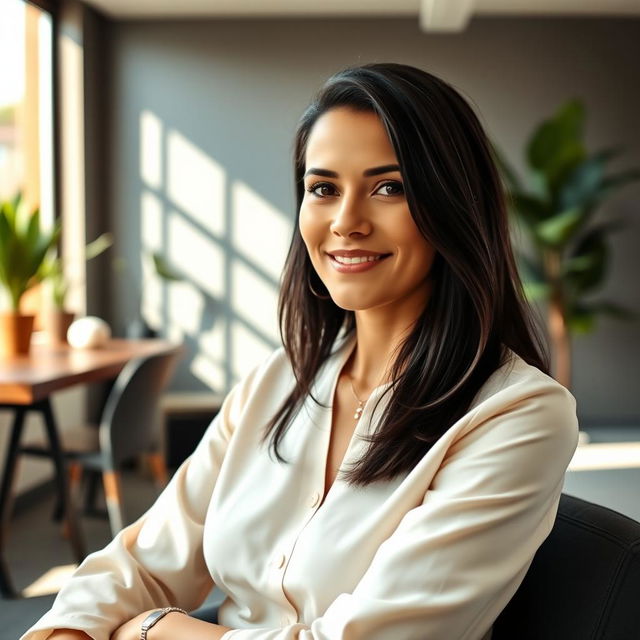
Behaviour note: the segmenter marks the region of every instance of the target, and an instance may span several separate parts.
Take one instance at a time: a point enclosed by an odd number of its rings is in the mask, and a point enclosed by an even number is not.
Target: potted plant
[[[67,331],[73,320],[75,314],[66,308],[66,296],[69,289],[69,281],[64,272],[63,260],[55,249],[50,251],[41,268],[40,275],[43,280],[50,281],[53,307],[42,311],[43,324],[47,337],[48,343],[54,345],[62,345],[67,343]],[[89,261],[106,251],[113,243],[112,235],[105,232],[85,247],[85,260]]]
[[[57,222],[51,230],[46,231],[41,228],[39,208],[30,212],[20,193],[14,199],[0,202],[0,283],[7,293],[10,304],[10,310],[0,312],[0,356],[7,357],[28,353],[33,325],[34,315],[21,315],[20,310],[20,300],[27,290],[42,280],[41,267],[49,250],[56,244],[60,234],[60,226]]]
[[[525,156],[528,176],[527,184],[521,180],[496,148],[495,152],[505,183],[509,188],[508,198],[512,215],[529,236],[531,251],[518,257],[527,299],[548,301],[548,330],[552,348],[555,378],[566,387],[571,387],[571,334],[585,334],[595,329],[597,315],[606,314],[622,319],[637,318],[635,313],[612,301],[590,298],[605,281],[610,250],[608,242],[609,234],[624,227],[624,220],[594,220],[594,214],[614,191],[640,178],[639,170],[630,170],[614,173],[606,172],[609,162],[620,154],[620,149],[604,149],[592,154],[588,152],[583,141],[585,109],[581,101],[573,100],[563,105],[552,117],[542,122],[528,139]]]

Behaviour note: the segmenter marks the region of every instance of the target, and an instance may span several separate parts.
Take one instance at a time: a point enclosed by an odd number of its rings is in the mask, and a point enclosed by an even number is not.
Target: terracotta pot
[[[34,315],[23,315],[16,312],[0,312],[0,358],[8,358],[23,355],[27,355],[29,351],[34,320]]]
[[[45,334],[47,343],[52,346],[63,346],[67,344],[67,332],[76,314],[54,309],[43,311],[42,310],[40,316]]]

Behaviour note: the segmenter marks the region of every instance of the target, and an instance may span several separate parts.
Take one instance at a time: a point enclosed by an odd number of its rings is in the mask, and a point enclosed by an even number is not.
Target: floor
[[[31,508],[15,515],[12,521],[8,549],[8,558],[14,580],[19,589],[32,584],[50,568],[73,563],[68,545],[62,536],[60,526],[52,522],[53,498],[47,498]],[[640,459],[624,463],[632,466],[590,470],[568,471],[565,483],[565,492],[609,507],[640,521]],[[0,640],[15,640],[51,606],[54,596],[49,595],[18,600],[0,600]],[[156,494],[151,481],[129,471],[124,477],[127,517],[130,522],[139,516],[155,498]],[[588,429],[588,433],[591,443],[640,442],[640,428],[601,427]],[[110,539],[108,523],[103,518],[83,518],[83,530],[90,550],[96,550],[107,544]],[[210,602],[219,599],[219,595],[214,592],[210,597]]]

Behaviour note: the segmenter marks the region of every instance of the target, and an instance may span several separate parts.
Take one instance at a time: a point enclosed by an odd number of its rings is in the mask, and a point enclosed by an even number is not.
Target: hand
[[[230,628],[215,624],[205,622],[178,612],[170,612],[157,622],[149,633],[153,640],[219,640]],[[121,625],[112,634],[110,640],[139,640],[142,623],[147,616],[159,608],[155,608],[142,613]],[[65,637],[60,640],[67,640]]]
[[[109,640],[139,640],[140,636],[141,628],[142,623],[150,613],[157,610],[156,608],[144,612],[124,623],[113,632]],[[157,623],[159,627],[162,621],[162,620]],[[171,615],[170,612],[167,616]]]

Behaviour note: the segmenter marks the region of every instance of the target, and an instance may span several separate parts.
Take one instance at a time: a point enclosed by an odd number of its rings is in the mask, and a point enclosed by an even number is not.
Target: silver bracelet
[[[167,607],[152,612],[143,620],[141,627],[140,640],[147,640],[147,632],[152,627],[167,614],[171,612],[179,612],[183,614],[188,615],[186,611],[177,607]]]

